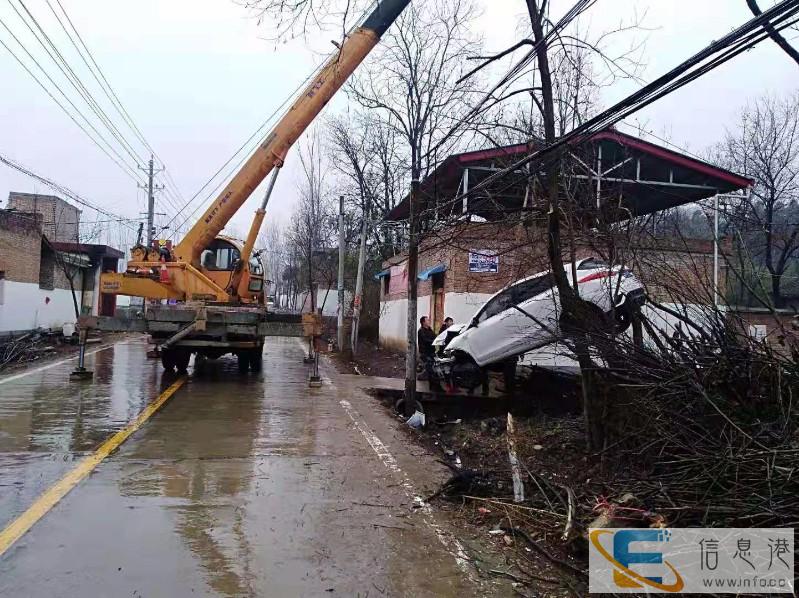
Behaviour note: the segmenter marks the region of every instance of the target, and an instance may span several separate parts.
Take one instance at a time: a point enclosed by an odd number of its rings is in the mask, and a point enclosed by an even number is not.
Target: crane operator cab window
[[[202,267],[208,270],[225,271],[232,271],[237,263],[240,259],[240,254],[239,249],[232,244],[222,239],[216,239],[201,255],[201,261]]]

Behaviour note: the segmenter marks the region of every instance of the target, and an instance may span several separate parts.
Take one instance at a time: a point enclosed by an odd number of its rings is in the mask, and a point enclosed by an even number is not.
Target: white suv
[[[513,283],[490,298],[477,312],[470,323],[460,326],[456,336],[452,328],[439,336],[433,344],[439,348],[447,344],[437,362],[437,372],[443,377],[461,386],[453,377],[459,377],[459,369],[471,383],[480,372],[474,371],[475,366],[480,370],[551,343],[559,338],[567,324],[562,317],[553,272],[546,271]],[[630,270],[618,266],[612,267],[595,257],[576,261],[577,285],[580,297],[591,303],[613,332],[622,332],[630,325],[632,310],[644,303],[644,288]],[[572,266],[571,262],[565,266],[568,279],[573,285]]]

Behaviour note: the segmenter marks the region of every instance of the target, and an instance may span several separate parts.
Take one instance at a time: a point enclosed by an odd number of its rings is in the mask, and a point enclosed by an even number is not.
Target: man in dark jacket
[[[442,390],[439,382],[433,370],[435,352],[433,345],[436,335],[429,323],[429,319],[426,315],[420,318],[420,327],[417,334],[417,341],[420,356],[425,368],[426,378],[429,382],[431,390],[436,391]]]

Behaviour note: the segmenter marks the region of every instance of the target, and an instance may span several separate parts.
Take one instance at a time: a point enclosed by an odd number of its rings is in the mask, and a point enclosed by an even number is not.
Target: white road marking
[[[478,583],[469,564],[470,560],[460,542],[450,534],[446,533],[435,521],[430,507],[416,491],[407,475],[400,467],[395,458],[381,440],[368,426],[362,419],[357,410],[346,400],[340,400],[339,403],[386,468],[393,472],[400,479],[401,485],[407,496],[411,499],[421,512],[426,525],[433,530],[444,548],[454,556],[457,565],[473,582]]]
[[[444,531],[435,521],[432,510],[415,489],[407,475],[401,468],[395,458],[381,440],[369,427],[355,408],[345,399],[338,402],[385,467],[397,476],[406,495],[417,505],[427,527],[433,530],[442,545],[454,558],[458,567],[463,571],[472,582],[479,585],[480,581],[475,577],[473,569],[469,566],[470,560],[461,543],[453,536]],[[307,345],[298,339],[298,344],[303,350],[307,350]]]
[[[16,380],[62,365],[71,361],[77,360],[80,356],[76,355],[75,356],[63,359],[19,374],[13,375],[0,379],[0,384],[2,384]],[[120,342],[105,346],[85,353],[85,356],[89,356],[114,347],[120,345],[125,344],[129,341],[120,341]]]

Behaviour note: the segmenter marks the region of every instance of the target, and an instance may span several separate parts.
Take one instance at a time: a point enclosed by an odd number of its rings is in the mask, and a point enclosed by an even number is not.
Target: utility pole
[[[407,332],[408,350],[406,356],[406,371],[404,401],[404,415],[410,417],[416,412],[416,376],[417,354],[417,306],[418,284],[417,276],[418,264],[418,244],[417,207],[419,188],[419,180],[415,178],[412,182],[409,198],[409,249],[407,271],[408,280],[407,285],[408,302],[407,315]]]
[[[153,155],[148,162],[148,168],[138,167],[148,174],[148,182],[146,186],[139,185],[139,187],[145,189],[148,195],[147,226],[147,245],[148,249],[152,247],[155,233],[154,227],[155,205],[155,201],[154,192],[163,189],[163,186],[154,185],[154,176],[164,169],[155,169]]]
[[[337,333],[337,343],[338,351],[343,351],[345,344],[344,324],[345,318],[345,299],[344,278],[345,256],[346,243],[345,234],[344,203],[344,196],[342,195],[339,200],[339,212],[338,221],[339,243],[338,280],[337,291],[338,289],[338,310]]]
[[[359,331],[359,323],[362,304],[363,284],[363,279],[365,264],[366,248],[367,226],[368,226],[366,213],[364,213],[362,222],[359,254],[353,310],[353,317],[351,335],[351,348],[353,355],[357,355],[357,350]]]

